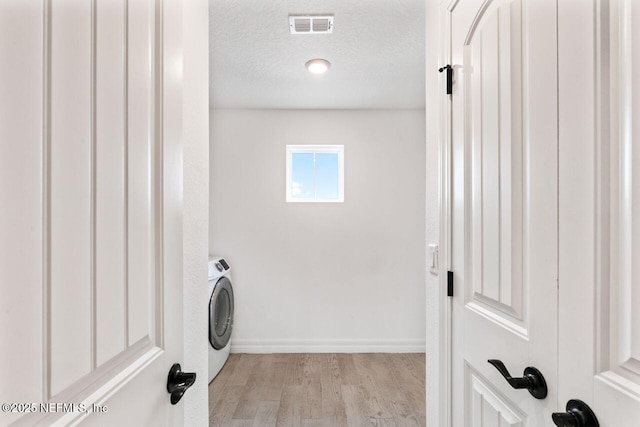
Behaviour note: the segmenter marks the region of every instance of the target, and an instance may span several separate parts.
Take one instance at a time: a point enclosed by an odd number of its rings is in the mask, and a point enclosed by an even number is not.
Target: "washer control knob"
[[[223,266],[218,262],[216,262],[215,265],[216,269],[220,272],[223,272],[224,270]]]

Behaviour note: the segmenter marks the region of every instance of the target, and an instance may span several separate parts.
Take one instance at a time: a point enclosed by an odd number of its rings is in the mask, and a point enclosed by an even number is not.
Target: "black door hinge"
[[[453,297],[454,291],[454,276],[452,271],[448,271],[447,274],[447,296],[449,297]]]
[[[447,65],[439,69],[440,74],[441,73],[446,70],[446,94],[452,94],[453,76],[453,69],[451,65]]]

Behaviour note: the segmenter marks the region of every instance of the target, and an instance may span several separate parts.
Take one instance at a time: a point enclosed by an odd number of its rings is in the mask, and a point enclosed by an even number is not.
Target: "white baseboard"
[[[425,339],[390,339],[386,340],[356,339],[323,340],[315,339],[273,339],[269,340],[249,339],[231,339],[231,353],[249,353],[258,354],[281,353],[424,353],[426,348]]]

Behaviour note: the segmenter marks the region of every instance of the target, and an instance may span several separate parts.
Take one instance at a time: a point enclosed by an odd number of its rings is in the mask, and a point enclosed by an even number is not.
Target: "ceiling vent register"
[[[289,15],[290,34],[325,34],[332,33],[333,29],[334,15]]]

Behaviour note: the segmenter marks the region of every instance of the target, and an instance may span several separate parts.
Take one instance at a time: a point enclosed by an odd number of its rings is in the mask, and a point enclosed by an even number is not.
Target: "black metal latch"
[[[449,64],[441,68],[439,68],[439,72],[441,73],[446,70],[446,94],[452,94],[453,76],[453,67]]]

